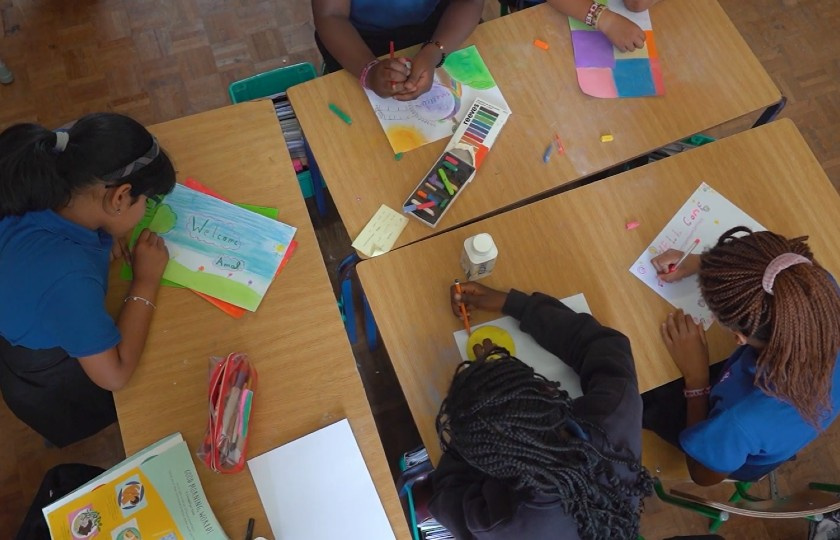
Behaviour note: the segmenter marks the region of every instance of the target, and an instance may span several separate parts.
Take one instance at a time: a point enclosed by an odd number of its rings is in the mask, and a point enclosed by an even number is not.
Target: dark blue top
[[[349,18],[354,27],[366,30],[387,30],[401,27],[421,24],[433,13],[440,0],[351,0],[350,14]]]
[[[680,436],[680,443],[687,454],[707,468],[738,480],[756,480],[788,460],[820,434],[799,413],[791,404],[765,394],[754,383],[758,351],[747,344],[738,348],[726,362],[718,383],[713,386],[710,396],[708,418],[683,431]],[[821,424],[826,428],[840,412],[840,370],[837,357],[833,372],[831,395],[831,410]]]
[[[109,261],[112,237],[103,231],[93,231],[65,219],[51,210],[28,213],[20,217],[8,217],[0,220],[0,335],[13,345],[34,349],[62,348],[71,356],[82,357],[102,353],[120,342],[120,333],[105,308]]]

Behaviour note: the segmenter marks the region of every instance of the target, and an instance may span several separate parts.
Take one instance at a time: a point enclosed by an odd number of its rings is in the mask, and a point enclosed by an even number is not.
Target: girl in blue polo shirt
[[[713,485],[727,478],[748,481],[760,478],[794,456],[832,422],[840,411],[840,297],[834,278],[816,262],[803,237],[790,239],[768,231],[753,233],[743,226],[727,231],[713,248],[699,256],[690,256],[672,274],[666,271],[683,256],[674,249],[652,259],[663,281],[672,282],[698,273],[701,294],[719,323],[733,333],[738,347],[725,363],[710,367],[703,329],[680,311],[670,315],[660,329],[667,348],[685,378],[643,395],[645,410],[642,424],[683,449],[693,481],[702,485]]]
[[[18,124],[0,133],[0,391],[12,412],[53,444],[61,447],[93,434],[117,420],[111,392],[122,387],[132,375],[142,353],[168,253],[162,239],[145,229],[130,254],[122,241],[144,215],[147,200],[169,192],[175,183],[174,167],[153,136],[141,124],[120,114],[102,113],[85,116],[66,129],[53,132],[36,124]],[[104,309],[110,259],[123,254],[133,267],[134,278],[116,323]]]
[[[316,43],[324,59],[327,73],[344,68],[360,81],[361,85],[381,96],[405,101],[415,99],[429,90],[432,85],[435,68],[441,66],[447,54],[458,49],[479,23],[484,5],[484,0],[313,0],[312,6],[316,31]],[[408,63],[406,58],[380,61],[376,58],[388,54],[391,41],[397,50],[422,43],[418,53]]]

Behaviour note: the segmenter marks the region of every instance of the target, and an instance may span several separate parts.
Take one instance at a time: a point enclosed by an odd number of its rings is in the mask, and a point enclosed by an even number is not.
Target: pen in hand
[[[471,333],[471,328],[469,322],[468,314],[462,296],[459,303],[460,309],[463,319],[466,331],[468,335]],[[455,279],[454,284],[456,292],[460,297],[462,294],[462,290],[460,284],[460,280]]]
[[[696,238],[690,247],[676,263],[672,263],[668,265],[668,269],[666,273],[674,273],[677,269],[694,250],[700,243],[700,238]]]

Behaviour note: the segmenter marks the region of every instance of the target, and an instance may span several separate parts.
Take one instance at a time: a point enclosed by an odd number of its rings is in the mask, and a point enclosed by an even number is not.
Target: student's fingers
[[[674,313],[670,313],[667,318],[665,322],[665,326],[668,334],[672,341],[678,334],[676,326],[676,318]]]
[[[151,234],[153,234],[148,228],[144,228],[139,235],[137,240],[137,244],[143,243],[147,242]]]
[[[705,329],[702,323],[698,323],[697,326],[700,339],[704,347],[707,347],[707,341]]]
[[[492,341],[488,338],[485,338],[482,343],[484,351],[484,354],[488,354],[492,351],[495,346]]]
[[[662,273],[667,272],[669,264],[675,264],[680,260],[684,253],[681,251],[673,249],[668,249],[668,250],[650,260],[652,264],[658,273]]]
[[[640,32],[636,37],[634,40],[633,44],[635,45],[635,49],[640,49],[645,46],[644,45],[645,41],[645,36],[644,32]]]
[[[482,305],[482,298],[479,296],[468,294],[463,293],[460,298],[460,301],[467,307],[468,313],[473,309],[481,309]]]
[[[682,310],[677,310],[673,315],[674,322],[676,330],[678,336],[684,336],[688,331],[688,327],[686,321],[687,317]]]
[[[396,60],[388,60],[382,63],[385,63],[383,70],[390,81],[397,82],[402,82],[408,79],[411,72],[406,63]]]
[[[481,344],[475,344],[473,347],[473,351],[476,358],[481,358],[483,355],[483,348]]]
[[[660,327],[660,331],[662,338],[668,349],[669,349],[673,346],[673,342],[667,328],[667,323],[663,322]]]

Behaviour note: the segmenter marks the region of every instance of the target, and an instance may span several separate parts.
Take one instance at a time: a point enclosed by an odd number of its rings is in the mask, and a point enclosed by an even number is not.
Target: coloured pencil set
[[[468,182],[472,180],[511,112],[477,98],[448,144],[444,152],[427,173],[403,204],[403,211],[409,213],[430,227],[435,227]]]

